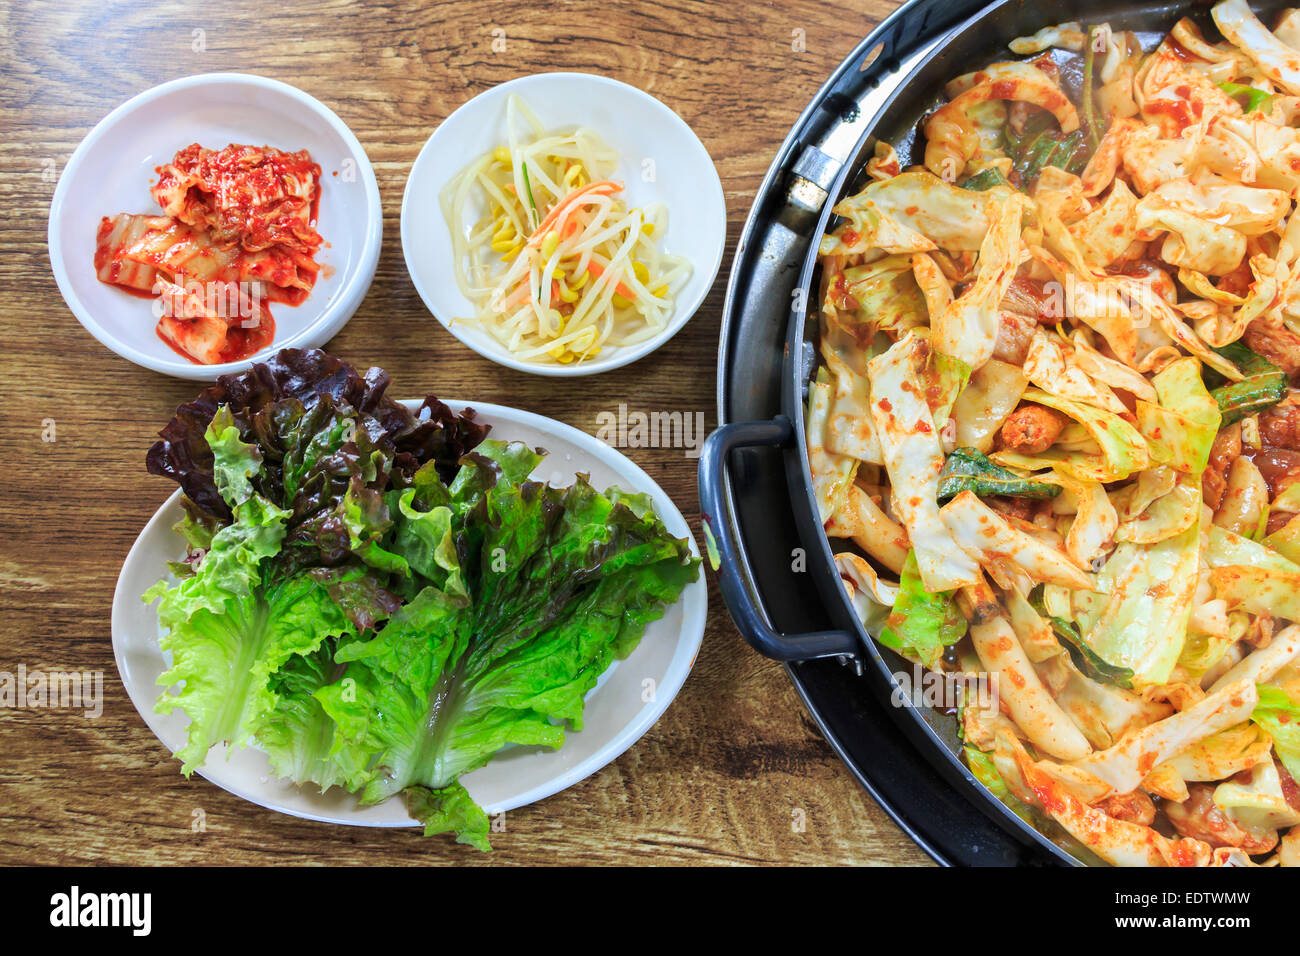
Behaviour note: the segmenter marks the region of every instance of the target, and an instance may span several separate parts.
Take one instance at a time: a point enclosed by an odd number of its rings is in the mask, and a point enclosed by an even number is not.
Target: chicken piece
[[[1068,417],[1053,409],[1030,403],[1024,403],[1008,416],[999,433],[999,446],[1027,455],[1039,454],[1054,444],[1069,422]]]
[[[1030,343],[1038,326],[1037,320],[1033,317],[1003,308],[998,311],[999,326],[994,346],[993,358],[1006,363],[1018,366],[1022,366],[1028,355]]]
[[[1286,372],[1293,384],[1300,384],[1300,336],[1285,327],[1271,327],[1259,321],[1254,321],[1246,329],[1242,339],[1249,348]]]
[[[1036,511],[1036,502],[1026,498],[1011,496],[992,496],[985,501],[997,512],[1020,521],[1032,522]]]
[[[1280,511],[1271,511],[1267,518],[1265,535],[1271,535],[1282,529],[1295,516],[1293,513]]]
[[[1110,795],[1097,804],[1096,807],[1115,819],[1148,826],[1155,820],[1156,808],[1152,799],[1147,793],[1141,790],[1135,790],[1128,793]]]
[[[1271,851],[1277,844],[1277,831],[1252,833],[1241,827],[1215,804],[1213,797],[1215,786],[1211,784],[1189,783],[1189,798],[1182,803],[1166,802],[1164,806],[1169,821],[1181,835],[1203,841],[1213,847],[1238,847],[1253,856]]]
[[[1275,758],[1273,762],[1278,774],[1283,795],[1289,806],[1300,811],[1300,787],[1294,779],[1284,764]]]
[[[1271,643],[1275,627],[1273,618],[1267,614],[1260,614],[1254,618],[1242,639],[1250,646],[1257,649],[1265,648]]]
[[[1259,431],[1263,444],[1281,448],[1300,451],[1300,405],[1290,404],[1282,404],[1263,411],[1259,416]]]
[[[1204,502],[1213,510],[1217,510],[1223,499],[1227,486],[1227,473],[1232,464],[1242,453],[1241,429],[1239,422],[1217,433],[1212,444],[1205,471],[1202,476],[1202,489]]]
[[[1049,286],[1045,281],[1025,276],[1017,276],[1011,283],[1005,296],[1000,304],[1000,308],[1020,315],[1034,318],[1040,324],[1050,327],[1062,321],[1065,316],[1065,301],[1058,285]]]
[[[1251,460],[1259,471],[1269,489],[1270,498],[1274,499],[1290,485],[1300,479],[1300,451],[1265,444],[1262,449],[1251,454]]]

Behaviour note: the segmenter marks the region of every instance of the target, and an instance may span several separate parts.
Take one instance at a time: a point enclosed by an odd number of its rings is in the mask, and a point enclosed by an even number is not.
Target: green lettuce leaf
[[[370,778],[369,767],[371,754],[336,733],[336,725],[314,694],[324,686],[339,683],[346,697],[350,685],[345,680],[346,666],[333,662],[340,641],[330,637],[314,652],[289,658],[269,685],[275,702],[257,728],[257,742],[266,753],[277,775],[298,785],[313,783],[323,792],[335,786],[352,791],[361,789]]]
[[[412,488],[399,493],[395,509],[401,517],[393,544],[394,551],[405,556],[408,567],[439,588],[451,594],[465,594],[465,586],[461,573],[453,532],[454,515],[450,507],[440,506],[423,512],[416,507],[416,489]]]
[[[372,638],[341,643],[334,661],[347,665],[345,676],[312,692],[346,744],[375,755],[361,796],[367,805],[403,793],[414,816],[439,830],[461,820],[478,827],[478,815],[465,816],[462,795],[447,791],[461,775],[480,767],[506,745],[561,746],[567,727],[581,729],[585,696],[612,662],[631,653],[644,630],[699,572],[686,542],[669,536],[642,496],[598,492],[581,477],[567,490],[519,479],[535,467],[536,455],[519,447],[486,441],[465,463],[450,489],[451,506],[419,513],[413,496],[403,496],[394,534],[385,542],[444,584],[429,584],[400,608]],[[479,846],[476,829],[461,834]]]
[[[491,849],[488,837],[490,822],[485,812],[475,803],[461,784],[455,783],[438,791],[424,787],[409,787],[405,794],[406,804],[411,815],[423,824],[425,836],[446,832],[456,833],[457,842],[468,844],[484,852]]]
[[[216,486],[223,499],[233,508],[249,499],[254,493],[252,479],[261,472],[261,453],[255,444],[243,442],[238,429],[228,408],[223,405],[214,416],[205,436],[214,457],[213,473]]]
[[[314,652],[327,637],[350,632],[351,624],[323,585],[307,575],[268,584],[263,578],[263,565],[279,550],[287,514],[256,496],[234,508],[235,522],[218,532],[195,574],[170,587],[163,580],[143,595],[146,601],[158,600],[159,621],[167,631],[159,646],[172,657],[171,667],[157,681],[164,687],[182,684],[177,691],[162,694],[155,707],[160,714],[181,708],[190,718],[186,744],[177,754],[187,775],[202,764],[210,748],[220,742],[236,747],[245,745],[274,705],[270,679],[293,655]]]
[[[518,443],[483,442],[487,430],[431,397],[414,413],[384,397],[388,376],[374,368],[364,375],[319,351],[287,350],[240,376],[227,376],[180,409],[148,456],[149,471],[178,480],[186,494],[180,532],[190,552],[173,567],[178,579],[159,581],[144,597],[156,602],[170,660],[157,710],[183,710],[191,720],[180,756],[186,775],[201,766],[213,744],[258,744],[279,776],[298,785],[345,789],[372,804],[400,794],[427,833],[454,831],[461,841],[487,850],[490,825],[458,779],[510,745],[560,747],[568,730],[582,728],[585,698],[612,663],[632,652],[644,631],[700,572],[688,541],[670,536],[646,495],[596,489],[582,476],[567,489],[529,480],[543,454]]]

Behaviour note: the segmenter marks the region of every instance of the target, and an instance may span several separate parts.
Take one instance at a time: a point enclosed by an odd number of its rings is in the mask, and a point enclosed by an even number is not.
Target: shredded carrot
[[[582,200],[595,195],[609,195],[623,190],[623,183],[609,180],[602,180],[587,185],[568,194],[562,201],[552,208],[529,238],[526,245],[531,247],[538,245],[552,228],[558,226],[563,230],[564,220],[568,218],[569,213],[583,204]]]
[[[522,304],[528,300],[529,296],[529,285],[526,277],[515,289],[508,298],[504,300],[503,307],[510,308]]]
[[[636,299],[636,294],[620,281],[616,286],[615,292],[627,299],[632,300]],[[588,262],[587,269],[590,272],[598,279],[603,273],[605,269],[593,260]]]

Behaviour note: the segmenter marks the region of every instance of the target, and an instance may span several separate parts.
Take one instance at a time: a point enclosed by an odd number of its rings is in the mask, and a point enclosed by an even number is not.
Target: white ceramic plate
[[[152,303],[97,280],[93,262],[100,218],[122,212],[159,214],[148,188],[157,180],[156,167],[169,162],[177,150],[194,142],[216,149],[234,143],[271,146],[286,150],[307,149],[323,170],[318,226],[325,243],[316,258],[325,267],[310,296],[300,305],[271,304],[276,326],[275,341],[260,357],[289,346],[318,348],[339,332],[359,306],[375,275],[382,235],[382,213],[376,178],[363,148],[343,122],[319,101],[286,83],[251,75],[218,73],[184,77],[143,92],[111,112],[81,142],[60,177],[51,206],[48,236],[51,263],[60,291],[74,315],[95,338],[121,356],[154,371],[195,380],[211,380],[223,373],[245,371],[259,356],[233,363],[197,365],[178,355],[156,335]]]
[[[470,795],[491,814],[538,801],[575,784],[617,758],[651,727],[674,698],[691,669],[701,642],[707,613],[707,589],[702,575],[660,619],[650,624],[635,652],[609,669],[587,698],[582,732],[570,732],[563,748],[514,747],[501,751],[488,765],[461,778]],[[155,606],[142,603],[141,594],[167,573],[166,562],[184,556],[183,542],[170,528],[182,517],[178,490],[152,517],[128,553],[115,592],[112,613],[112,635],[116,665],[133,704],[162,743],[172,752],[184,744],[188,719],[179,709],[164,717],[153,710],[160,691],[155,681],[169,666],[159,646],[160,631]],[[447,402],[457,412],[468,404],[477,410],[479,421],[492,425],[491,438],[517,440],[550,452],[533,477],[559,484],[570,484],[577,472],[588,473],[597,488],[615,484],[627,490],[650,493],[657,513],[672,534],[690,539],[692,551],[699,555],[687,522],[669,498],[644,471],[620,453],[586,433],[544,417],[494,404]],[[250,747],[227,755],[223,746],[213,747],[200,774],[223,789],[261,806],[303,818],[341,824],[390,827],[414,825],[399,797],[373,807],[358,807],[355,798],[336,788],[323,795],[311,786],[299,788],[275,777],[263,752]],[[160,749],[159,761],[170,760]]]
[[[551,376],[585,375],[620,367],[651,353],[678,332],[702,304],[718,272],[726,241],[726,208],[720,180],[708,152],[689,126],[666,105],[635,87],[599,75],[557,72],[526,76],[498,85],[463,104],[437,128],[420,152],[408,178],[401,212],[401,239],[408,271],[427,308],[455,337],[481,355],[510,368]],[[667,229],[661,240],[663,250],[689,259],[693,273],[676,293],[673,314],[662,333],[638,345],[606,350],[595,360],[567,365],[520,361],[485,332],[453,320],[474,315],[474,307],[460,292],[455,280],[451,233],[439,206],[439,193],[448,182],[475,158],[505,141],[506,99],[511,94],[522,97],[547,129],[557,130],[585,126],[596,130],[621,157],[615,176],[626,184],[623,196],[631,206],[660,200],[667,208]]]

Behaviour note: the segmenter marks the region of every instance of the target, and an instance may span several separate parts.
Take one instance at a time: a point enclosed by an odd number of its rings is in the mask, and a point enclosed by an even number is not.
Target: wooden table
[[[594,432],[597,414],[624,402],[647,411],[703,411],[713,427],[716,347],[728,263],[689,327],[653,356],[618,371],[564,384],[503,369],[469,352],[435,323],[420,301],[403,265],[397,217],[406,176],[425,138],[455,107],[494,84],[531,72],[566,69],[603,73],[644,88],[692,124],[718,165],[729,210],[728,258],[766,167],[804,104],[856,42],[895,5],[892,0],[709,4],[674,0],[552,3],[304,0],[151,3],[0,1],[0,453],[0,671],[37,668],[104,672],[104,711],[97,720],[66,709],[0,709],[0,864],[535,863],[923,863],[925,858],[859,788],[807,718],[782,669],[744,646],[713,586],[708,631],[694,672],[662,720],[622,758],[568,791],[510,814],[490,856],[418,833],[318,825],[262,810],[196,777],[189,782],[128,701],[113,664],[108,614],[119,567],[135,536],[172,487],[144,471],[144,453],[175,405],[195,394],[197,386],[148,372],[112,355],[81,328],[59,297],[46,252],[47,212],[58,174],[81,139],[110,109],[148,87],[185,74],[229,70],[257,73],[293,83],[331,106],[358,136],[374,164],[385,208],[385,241],[375,282],[356,316],[328,348],[359,366],[382,365],[392,373],[398,396],[441,394],[520,406]],[[695,460],[665,449],[630,451],[698,526]],[[493,28],[505,30],[505,51],[493,52]],[[206,831],[191,828],[201,809]]]

